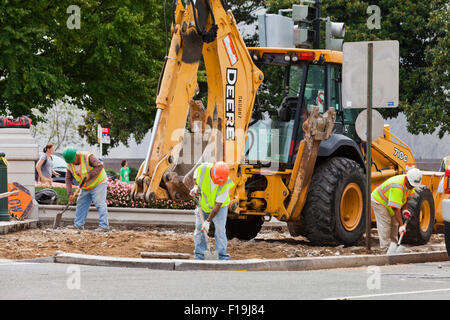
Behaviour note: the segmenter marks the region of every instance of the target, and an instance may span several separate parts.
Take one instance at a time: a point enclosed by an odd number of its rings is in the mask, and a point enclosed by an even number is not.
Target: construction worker
[[[422,174],[419,169],[413,168],[408,171],[406,175],[398,175],[390,178],[374,190],[371,195],[371,204],[375,215],[380,243],[380,248],[384,249],[388,249],[390,242],[397,242],[398,234],[406,233],[406,226],[403,222],[402,213],[407,210],[408,200],[414,197],[414,188],[420,185],[422,178]]]
[[[448,157],[443,158],[443,160],[440,167],[440,172],[444,172],[448,169],[450,169],[450,156],[446,156]]]
[[[101,162],[91,153],[78,151],[73,148],[66,148],[63,153],[63,157],[67,164],[67,170],[65,178],[67,193],[69,197],[69,201],[73,203],[74,197],[72,193],[72,179],[75,178],[79,185],[84,181],[81,192],[77,200],[76,211],[74,223],[74,228],[83,230],[84,226],[91,202],[93,202],[99,213],[99,227],[94,231],[101,232],[105,232],[109,230],[108,216],[106,200],[107,192],[107,176],[104,168]]]
[[[219,256],[219,260],[229,260],[230,256],[227,252],[226,224],[228,211],[228,205],[230,201],[229,190],[235,185],[229,177],[229,167],[225,162],[221,161],[214,163],[204,163],[199,166],[194,173],[195,185],[191,192],[191,196],[198,196],[200,199],[200,208],[196,207],[196,220],[194,236],[194,242],[195,246],[194,255],[196,260],[204,260],[204,251],[207,250],[206,239],[204,231],[209,232],[210,223],[213,222],[215,229],[215,248]],[[199,218],[201,213],[203,219]]]

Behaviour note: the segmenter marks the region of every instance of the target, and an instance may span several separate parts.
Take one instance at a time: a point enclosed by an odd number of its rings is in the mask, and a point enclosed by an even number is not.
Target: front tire
[[[336,245],[343,244],[347,246],[352,245],[358,241],[362,236],[365,230],[365,213],[366,209],[365,202],[365,178],[364,171],[358,163],[350,159],[341,157],[336,157],[327,160],[317,167],[311,181],[306,202],[302,212],[302,218],[297,224],[295,228],[291,225],[289,229],[307,237],[312,243],[322,245]]]
[[[245,240],[247,241],[255,238],[261,229],[263,222],[264,222],[262,216],[256,215],[252,216],[250,215],[245,219],[227,219],[226,230],[227,238],[230,240],[236,237],[240,240]]]
[[[432,235],[435,218],[435,207],[433,195],[429,188],[424,186],[416,188],[416,196],[412,199],[408,201],[408,209],[411,213],[411,219],[407,225],[407,230],[402,241],[405,243],[415,245],[422,245],[427,243]]]

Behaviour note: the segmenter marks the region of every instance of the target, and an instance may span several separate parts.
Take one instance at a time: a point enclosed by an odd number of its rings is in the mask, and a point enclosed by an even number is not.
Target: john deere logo
[[[235,85],[237,81],[237,69],[231,68],[227,68],[227,75],[226,80],[227,78],[226,93],[225,110],[226,120],[226,140],[235,140]]]

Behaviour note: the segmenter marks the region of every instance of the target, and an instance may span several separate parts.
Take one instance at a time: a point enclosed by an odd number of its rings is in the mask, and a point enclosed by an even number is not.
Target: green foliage
[[[79,128],[80,134],[92,144],[97,143],[97,124],[111,128],[111,143],[108,147],[116,146],[120,142],[127,144],[131,133],[139,143],[151,126],[155,109],[156,89],[164,55],[163,2],[150,0],[100,1],[89,0],[33,1],[6,0],[0,3],[0,114],[10,113],[13,117],[27,114],[31,115],[31,108],[37,108],[43,115],[57,100],[66,100],[79,107],[88,111],[85,126]],[[80,29],[68,29],[67,22],[71,15],[66,9],[71,5],[77,5],[80,9]]]
[[[130,167],[130,173],[129,177],[130,181],[134,181],[137,175],[138,171],[138,169],[136,168]]]
[[[114,178],[118,178],[119,176],[119,174],[112,169],[110,168],[105,168],[105,171],[107,175],[112,177]]]
[[[0,3],[0,114],[9,114],[13,116],[31,115],[34,120],[40,120],[57,101],[65,100],[86,111],[86,125],[78,128],[79,133],[92,144],[97,144],[97,124],[111,128],[111,145],[104,145],[106,149],[116,146],[121,142],[127,145],[131,135],[139,143],[150,128],[154,119],[157,84],[165,52],[163,1],[145,0],[102,1],[90,0],[33,0],[27,1],[5,0]],[[384,111],[385,116],[396,116],[399,111],[407,115],[409,131],[415,133],[433,133],[438,129],[441,137],[450,131],[449,80],[449,42],[448,33],[449,11],[448,2],[443,0],[366,0],[322,0],[322,17],[330,16],[333,21],[346,22],[346,41],[381,40],[394,39],[399,41],[401,50],[400,85],[401,106],[397,109]],[[279,8],[291,8],[293,0],[226,0],[238,22],[253,23],[257,20],[255,10],[265,5],[270,13],[276,13]],[[369,5],[378,5],[381,9],[381,30],[369,30],[366,25],[368,16],[366,10]],[[81,29],[69,29],[66,24],[71,14],[66,12],[70,5],[80,6]],[[276,74],[266,74],[267,90],[271,90],[279,79]],[[244,38],[248,46],[257,45],[257,34]],[[204,71],[200,70],[200,87],[206,83]],[[167,17],[170,23],[172,1],[168,1]],[[37,114],[31,114],[32,107],[38,109]]]
[[[413,1],[381,0],[362,1],[358,0],[323,0],[322,5],[322,17],[330,16],[332,21],[344,22],[346,27],[345,41],[394,40],[398,40],[400,44],[400,108],[383,110],[383,115],[389,117],[396,117],[399,112],[404,112],[408,120],[408,130],[413,133],[433,133],[439,128],[438,133],[441,138],[450,132],[449,73],[449,38],[448,34],[449,14],[448,1],[438,0],[417,0]],[[367,8],[371,5],[378,5],[381,10],[381,29],[368,30],[367,25]],[[267,0],[266,5],[271,13],[275,13],[280,8],[291,8],[293,0]]]

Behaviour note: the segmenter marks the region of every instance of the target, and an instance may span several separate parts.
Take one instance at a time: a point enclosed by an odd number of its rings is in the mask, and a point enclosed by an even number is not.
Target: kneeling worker
[[[408,208],[408,200],[414,197],[414,188],[420,185],[422,178],[422,174],[419,169],[414,168],[408,171],[406,175],[398,175],[390,178],[374,190],[371,195],[371,204],[375,215],[380,244],[380,249],[387,249],[391,242],[398,242],[398,234],[406,233],[406,226],[403,222],[402,216],[402,212]]]
[[[107,176],[102,164],[92,153],[86,152],[80,152],[73,148],[66,148],[63,153],[63,157],[67,164],[67,169],[65,178],[66,188],[69,198],[69,202],[73,202],[72,183],[73,177],[80,184],[85,179],[81,192],[77,200],[75,220],[74,221],[74,227],[81,230],[84,226],[91,202],[93,202],[99,213],[99,227],[94,231],[108,231],[109,229],[107,206],[106,202],[107,192]]]
[[[200,196],[200,208],[196,207],[196,223],[194,235],[194,242],[195,246],[194,255],[196,260],[204,260],[204,252],[207,248],[206,241],[208,241],[204,234],[204,230],[208,233],[211,220],[214,224],[215,230],[215,247],[219,256],[219,260],[229,260],[230,256],[227,252],[226,224],[228,212],[228,204],[230,203],[229,190],[235,185],[229,177],[229,166],[224,162],[220,161],[215,163],[203,163],[195,171],[194,176],[196,185],[191,192],[191,196]],[[203,214],[203,219],[200,218],[199,214]]]

